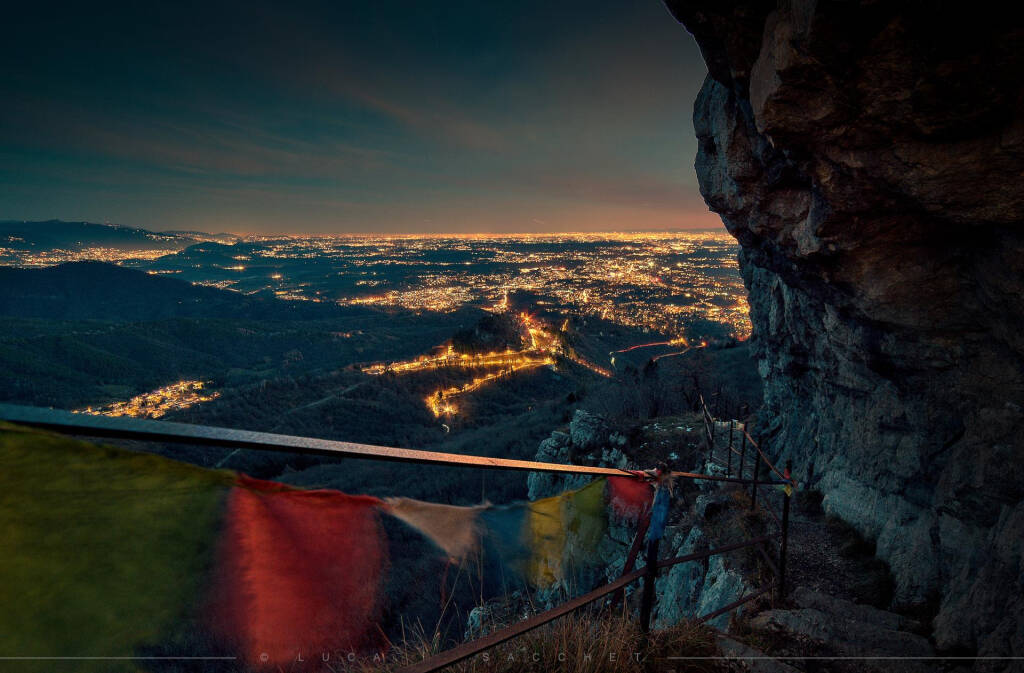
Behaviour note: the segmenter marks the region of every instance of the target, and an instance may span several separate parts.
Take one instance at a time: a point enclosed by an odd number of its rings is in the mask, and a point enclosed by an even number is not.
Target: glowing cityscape
[[[536,295],[536,307],[563,314],[599,317],[610,322],[678,336],[693,319],[704,319],[728,325],[738,339],[748,337],[750,329],[746,293],[738,268],[735,239],[723,232],[704,232],[446,236],[417,236],[247,237],[230,246],[208,241],[177,252],[104,248],[40,251],[3,250],[18,266],[43,266],[66,261],[91,260],[116,262],[158,274],[171,274],[199,284],[248,293],[268,290],[285,300],[334,301],[340,304],[403,308],[418,311],[453,311],[465,306],[492,306],[506,300],[510,293],[522,292]]]
[[[651,353],[652,360],[681,355],[713,338],[745,339],[751,334],[746,291],[738,268],[736,241],[724,231],[680,232],[438,236],[264,236],[191,242],[173,250],[90,247],[67,249],[5,248],[2,252],[20,266],[35,267],[66,261],[104,261],[243,294],[270,294],[284,301],[320,302],[401,312],[446,314],[468,309],[516,315],[522,345],[486,353],[460,352],[447,341],[414,359],[366,363],[359,367],[366,375],[403,374],[439,368],[451,369],[458,383],[448,380],[423,399],[435,418],[459,413],[458,399],[506,376],[538,368],[576,365],[607,378],[631,350],[663,347]],[[204,389],[202,381],[179,381],[136,397],[80,412],[158,418],[168,412],[215,399],[219,393]],[[568,345],[567,331],[590,322],[585,331],[601,337],[610,325],[638,331],[636,341],[597,364],[593,350],[585,358]]]

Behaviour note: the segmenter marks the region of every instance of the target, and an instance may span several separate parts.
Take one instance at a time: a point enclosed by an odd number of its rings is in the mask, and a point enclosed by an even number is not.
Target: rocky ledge
[[[830,668],[841,664],[842,657],[866,657],[854,664],[855,670],[883,673],[897,672],[924,673],[935,670],[935,662],[928,659],[935,654],[929,641],[914,631],[919,625],[897,614],[839,599],[803,588],[798,588],[792,593],[793,609],[772,609],[761,612],[750,621],[750,629],[764,637],[780,639],[775,645],[773,655],[783,661],[787,659],[785,649],[801,652],[809,648],[817,656],[837,657]],[[793,660],[805,666],[807,661],[798,657]]]
[[[629,429],[614,428],[597,416],[578,409],[566,432],[556,431],[539,445],[536,461],[631,469],[650,468],[659,460],[668,459],[677,463],[677,469],[691,469],[697,472],[720,470],[720,466],[707,464],[699,416],[655,418],[643,426]],[[665,628],[713,611],[752,591],[758,563],[752,551],[743,550],[711,557],[705,561],[681,563],[660,575],[656,582],[658,599],[651,618],[654,628]],[[759,529],[765,522],[750,516],[734,502],[735,490],[720,488],[717,482],[676,481],[673,503],[659,557],[663,558],[684,555],[746,538],[754,528]],[[531,601],[542,609],[556,606],[572,595],[620,578],[635,532],[635,526],[613,523],[600,547],[600,575],[590,578],[590,586],[573,588],[558,586],[539,592]],[[589,483],[589,476],[567,476],[534,472],[528,478],[530,500],[535,500]],[[734,614],[723,614],[710,622],[712,626],[726,630]],[[627,597],[640,588],[639,582],[627,588]],[[642,553],[636,567],[644,565]]]
[[[1024,656],[1024,461],[1024,233],[1024,28],[995,14],[945,3],[666,0],[670,10],[696,37],[710,72],[695,105],[694,122],[699,142],[696,167],[704,198],[742,245],[741,264],[749,292],[754,333],[751,342],[766,386],[759,430],[775,456],[792,459],[798,480],[824,493],[824,506],[872,540],[895,576],[894,605],[931,610],[933,639],[940,650]]]

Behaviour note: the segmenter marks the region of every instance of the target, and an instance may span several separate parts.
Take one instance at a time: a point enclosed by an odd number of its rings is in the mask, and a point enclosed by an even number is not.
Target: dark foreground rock
[[[934,649],[925,637],[900,629],[903,618],[895,614],[804,590],[798,590],[793,597],[799,608],[766,610],[752,619],[750,625],[753,630],[774,635],[785,635],[825,649],[826,656],[845,657],[867,657],[857,663],[858,669],[873,671],[900,671],[924,673],[935,670]]]
[[[750,294],[754,349],[765,381],[765,403],[759,429],[775,457],[792,459],[798,480],[823,492],[824,508],[854,525],[892,567],[895,606],[932,609],[934,640],[940,650],[1024,656],[1024,460],[1024,169],[1024,28],[1004,16],[946,3],[667,0],[671,12],[696,36],[711,72],[696,102],[694,119],[699,145],[696,166],[704,198],[742,244],[741,263]]]
[[[716,642],[723,657],[729,658],[726,663],[730,664],[730,670],[747,671],[751,673],[798,673],[798,669],[770,657],[763,652],[740,641],[720,633],[716,638]]]

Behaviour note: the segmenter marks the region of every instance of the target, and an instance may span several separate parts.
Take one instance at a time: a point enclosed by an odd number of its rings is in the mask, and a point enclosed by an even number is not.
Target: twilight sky
[[[632,230],[721,226],[700,198],[692,165],[696,147],[691,118],[693,101],[707,71],[695,43],[658,0],[471,2],[230,2],[77,3],[75,7],[26,2],[5,13],[4,41],[0,41],[0,219],[63,219],[113,222],[148,228],[244,232],[446,232]]]

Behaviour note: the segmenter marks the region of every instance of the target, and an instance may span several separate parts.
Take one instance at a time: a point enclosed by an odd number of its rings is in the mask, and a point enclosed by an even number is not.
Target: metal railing
[[[0,420],[69,433],[100,437],[185,443],[226,448],[236,448],[394,461],[494,469],[537,471],[604,476],[634,476],[631,471],[615,468],[571,465],[401,448],[199,425],[121,417],[110,417],[19,405],[0,404]],[[675,471],[672,477],[728,482],[750,482],[735,477]]]
[[[636,476],[634,472],[613,468],[580,466],[427,451],[170,422],[79,414],[58,410],[0,403],[0,420],[35,427],[85,436],[194,444],[226,448],[277,451],[493,469],[526,470],[606,476]],[[551,609],[490,634],[462,644],[401,669],[401,673],[428,673],[442,669],[539,627],[616,592],[641,578],[645,578],[643,602],[650,606],[654,599],[654,581],[659,570],[681,563],[709,558],[718,554],[753,547],[765,558],[775,580],[729,604],[696,619],[704,622],[731,611],[768,592],[774,585],[779,594],[784,583],[786,525],[788,521],[788,494],[782,524],[783,541],[778,564],[774,563],[765,547],[773,538],[768,534],[708,550],[662,560],[648,554],[646,567],[638,570],[627,564],[623,575],[614,581]],[[758,485],[773,486],[783,482],[759,479],[756,470],[753,478],[673,471],[672,477],[736,483],[756,489]],[[634,559],[643,535],[639,530],[629,557]],[[649,607],[646,619],[641,619],[641,630],[645,637],[649,629]],[[709,443],[714,451],[713,428]]]
[[[785,576],[788,547],[790,507],[794,484],[791,475],[792,464],[788,460],[784,471],[780,471],[768,457],[758,442],[753,439],[747,431],[745,422],[739,433],[739,450],[734,446],[737,428],[735,419],[729,420],[728,441],[719,448],[726,450],[727,458],[725,463],[726,477],[732,477],[732,455],[739,455],[739,467],[737,475],[742,482],[746,461],[748,445],[756,451],[753,457],[753,472],[750,482],[750,506],[752,511],[756,511],[759,506],[768,513],[778,528],[779,548],[777,557],[778,565],[771,565],[774,574],[778,579],[776,590],[778,599],[785,596]],[[759,477],[762,463],[781,480],[770,484],[783,484],[781,517],[757,487],[766,483]],[[699,398],[708,452],[708,464],[716,464],[716,419],[709,411],[703,395],[699,393]],[[771,558],[766,550],[760,550],[765,559]]]

